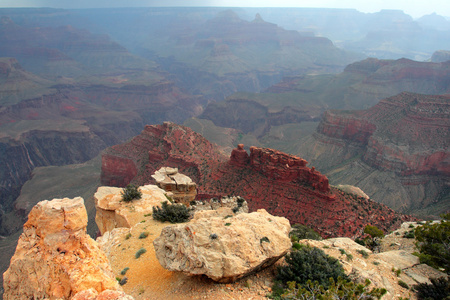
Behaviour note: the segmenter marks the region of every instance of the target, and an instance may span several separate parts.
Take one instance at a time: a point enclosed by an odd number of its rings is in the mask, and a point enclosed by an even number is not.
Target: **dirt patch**
[[[123,285],[124,292],[134,296],[136,300],[149,299],[266,299],[266,295],[270,293],[274,275],[278,263],[256,274],[251,275],[231,284],[219,284],[204,276],[189,276],[182,273],[165,270],[157,260],[153,246],[153,241],[159,236],[162,229],[171,224],[154,221],[150,215],[130,230],[131,236],[127,237],[127,233],[120,237],[120,244],[112,250],[109,256],[110,262],[115,275],[119,279],[127,278],[127,283]],[[136,258],[136,253],[142,248],[147,251]],[[148,237],[139,239],[140,233],[148,233]],[[121,271],[129,267],[125,275],[121,275]]]

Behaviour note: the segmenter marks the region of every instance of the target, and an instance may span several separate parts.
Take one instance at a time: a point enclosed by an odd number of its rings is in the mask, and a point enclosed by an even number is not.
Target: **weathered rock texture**
[[[203,274],[219,282],[231,282],[257,271],[272,264],[288,252],[291,247],[289,235],[290,228],[289,221],[285,218],[273,216],[262,210],[248,214],[243,213],[233,216],[232,210],[228,208],[222,208],[212,211],[201,211],[196,213],[193,220],[186,224],[172,225],[163,229],[159,238],[154,241],[156,256],[163,267],[172,271],[180,271],[195,275]]]
[[[69,299],[79,292],[91,289],[94,294],[99,294],[106,290],[122,290],[113,276],[108,260],[95,241],[86,234],[87,215],[83,199],[79,197],[72,199],[67,198],[41,201],[30,212],[28,220],[24,226],[24,231],[20,238],[9,268],[4,274],[4,299]]]
[[[134,184],[141,185],[151,182],[153,173],[161,167],[170,167],[177,168],[197,183],[198,191],[197,199],[221,198],[226,195],[240,195],[248,202],[249,211],[265,208],[271,214],[287,217],[292,223],[300,223],[312,227],[324,236],[360,236],[365,225],[372,224],[386,231],[393,230],[409,217],[396,213],[391,209],[370,200],[349,194],[328,185],[327,178],[312,168],[306,168],[306,161],[298,157],[270,149],[252,147],[247,164],[235,154],[232,159],[222,154],[219,147],[208,142],[205,138],[186,127],[167,122],[161,125],[146,126],[140,135],[133,138],[130,142],[108,148],[102,157],[102,183],[107,186],[131,177],[106,166],[110,166],[109,159],[116,157],[121,157],[133,163],[138,173],[130,182]],[[232,162],[238,160],[238,165]],[[237,150],[243,154],[242,149]]]
[[[98,188],[98,189],[94,196],[96,208],[96,216],[95,220],[101,234],[114,229],[122,227],[130,228],[141,220],[145,214],[151,214],[153,206],[161,205],[161,202],[167,201],[165,191],[154,185],[139,186],[139,189],[142,193],[142,199],[135,199],[129,202],[122,201],[122,188],[110,187],[103,186]]]
[[[398,283],[400,279],[410,286],[419,283],[430,283],[429,278],[433,278],[445,276],[447,275],[425,264],[420,264],[418,257],[412,254],[415,249],[409,246],[411,243],[411,239],[402,238],[394,233],[405,231],[399,230],[390,235],[397,237],[397,249],[400,248],[403,250],[389,250],[379,253],[372,253],[372,251],[347,238],[336,238],[319,241],[309,240],[300,240],[301,243],[322,249],[325,253],[338,259],[342,264],[347,275],[359,282],[363,283],[367,278],[372,282],[371,286],[386,288],[388,292],[382,299],[397,299],[400,297],[407,297],[411,299],[416,299],[415,293],[411,293],[411,290],[401,287]],[[401,273],[398,277],[392,268],[401,269]],[[388,238],[386,242],[383,242],[384,238],[381,242],[385,244],[392,241],[392,238]],[[409,226],[410,222],[401,225],[405,228]],[[362,255],[365,251],[366,257]]]
[[[449,209],[447,179],[450,174],[450,154],[449,150],[450,133],[450,95],[437,96],[408,93],[402,93],[396,96],[383,100],[370,109],[358,111],[327,111],[311,141],[301,146],[305,154],[317,165],[323,167],[333,181],[346,184],[357,185],[365,191],[370,197],[395,209],[407,212],[417,211],[439,201],[443,212]]]
[[[163,167],[157,171],[152,176],[155,180],[158,186],[167,192],[171,193],[171,196],[176,203],[182,203],[188,206],[190,205],[190,202],[194,200],[197,194],[196,183],[192,181],[189,177],[183,174],[179,173],[177,168]]]

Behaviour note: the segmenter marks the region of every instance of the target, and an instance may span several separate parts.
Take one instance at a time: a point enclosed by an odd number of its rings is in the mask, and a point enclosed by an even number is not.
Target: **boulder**
[[[178,168],[162,167],[153,174],[152,177],[156,182],[158,186],[167,192],[172,193],[171,196],[176,203],[182,203],[188,206],[190,205],[190,202],[194,200],[197,194],[197,187],[196,183],[191,180],[191,178],[185,175],[178,172]]]
[[[120,227],[130,228],[137,223],[141,221],[144,215],[152,213],[153,206],[161,205],[161,202],[167,201],[166,192],[155,185],[147,185],[139,187],[139,189],[142,193],[142,198],[133,200],[129,202],[122,201],[122,188],[102,186],[98,188],[98,189],[94,196],[96,208],[96,216],[95,220],[102,236],[106,232]]]
[[[232,208],[223,207],[216,210],[199,211],[189,223],[173,225],[164,228],[160,236],[153,242],[158,261],[165,268],[172,271],[181,271],[193,275],[204,274],[215,281],[225,283],[234,281],[270,265],[286,254],[291,247],[291,242],[289,237],[290,225],[286,218],[272,216],[263,209],[256,212],[233,215]]]
[[[3,276],[4,280],[4,299],[69,299],[78,292],[91,289],[95,293],[99,294],[106,290],[122,290],[113,276],[109,262],[104,253],[99,248],[97,243],[86,234],[87,214],[82,197],[73,198],[55,199],[51,201],[45,200],[40,202],[32,209],[24,226],[24,231],[19,239],[15,254],[12,258],[10,266]]]

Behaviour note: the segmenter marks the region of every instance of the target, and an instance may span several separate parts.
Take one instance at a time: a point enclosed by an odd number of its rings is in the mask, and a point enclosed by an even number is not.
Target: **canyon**
[[[316,131],[302,147],[303,153],[313,161],[315,165],[323,169],[332,181],[358,186],[373,199],[405,213],[421,213],[424,217],[427,213],[437,216],[448,209],[448,183],[446,179],[450,175],[448,146],[449,136],[449,95],[424,95],[405,92],[393,97],[384,99],[370,109],[355,111],[346,111],[332,110],[326,112]]]
[[[164,166],[174,167],[197,183],[197,199],[208,199],[225,195],[238,195],[247,200],[250,212],[262,207],[272,214],[287,217],[292,224],[299,223],[312,227],[326,237],[341,235],[342,236],[356,237],[361,235],[365,225],[370,223],[388,231],[410,217],[397,213],[385,206],[362,197],[346,193],[330,185],[327,178],[315,169],[306,166],[307,162],[302,158],[266,148],[251,147],[249,155],[242,144],[227,156],[223,154],[218,146],[210,143],[204,138],[190,129],[173,123],[166,122],[161,125],[147,125],[141,133],[126,143],[113,146],[105,150],[102,156],[102,166],[101,181],[103,185],[119,185],[124,186],[130,183],[138,185],[153,183],[152,173]]]

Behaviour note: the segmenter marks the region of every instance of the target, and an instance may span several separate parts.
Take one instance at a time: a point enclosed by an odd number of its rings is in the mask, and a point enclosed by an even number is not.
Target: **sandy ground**
[[[127,283],[123,285],[124,291],[139,300],[144,299],[266,299],[266,295],[270,293],[273,279],[277,264],[258,273],[249,276],[231,284],[224,284],[216,283],[205,276],[191,276],[178,272],[173,272],[166,270],[161,266],[156,258],[152,242],[159,236],[162,228],[171,224],[155,221],[150,217],[144,217],[145,221],[135,226],[131,232],[131,236],[127,240],[126,235],[120,237],[120,246],[115,248],[110,254],[109,258],[115,275],[119,278],[127,277]],[[135,257],[136,252],[143,247],[147,251],[138,258]],[[143,232],[148,232],[148,238],[139,239],[139,235]],[[124,268],[129,268],[125,275],[120,274]]]

